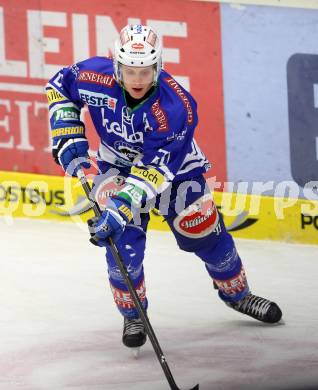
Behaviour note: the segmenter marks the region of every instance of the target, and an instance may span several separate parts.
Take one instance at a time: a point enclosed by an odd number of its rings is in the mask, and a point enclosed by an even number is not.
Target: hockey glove
[[[123,233],[126,225],[128,223],[132,220],[132,213],[130,209],[130,205],[124,200],[120,198],[110,198],[107,203],[105,209],[100,217],[96,217],[88,221],[89,231],[91,235],[90,241],[95,245],[100,246],[107,246],[109,242],[108,241],[109,236],[116,242],[120,237]]]
[[[80,166],[84,168],[89,168],[90,166],[88,152],[89,146],[88,142],[86,138],[82,137],[83,138],[62,138],[57,141],[56,145],[53,146],[52,154],[57,164],[61,165],[64,171],[68,173],[72,176],[77,176],[77,171]]]

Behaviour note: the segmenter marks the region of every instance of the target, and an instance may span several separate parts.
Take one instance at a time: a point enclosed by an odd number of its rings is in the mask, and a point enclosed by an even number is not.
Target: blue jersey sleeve
[[[49,112],[52,140],[53,138],[53,147],[62,138],[70,138],[85,137],[85,125],[80,119],[80,112],[83,104],[79,98],[76,81],[76,73],[79,68],[76,64],[71,67],[64,68],[53,77],[48,83],[46,87],[46,90],[49,107]]]

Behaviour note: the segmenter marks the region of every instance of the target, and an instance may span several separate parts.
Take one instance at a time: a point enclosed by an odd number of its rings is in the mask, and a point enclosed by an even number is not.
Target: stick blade
[[[189,390],[199,390],[199,384],[196,385],[196,386]]]

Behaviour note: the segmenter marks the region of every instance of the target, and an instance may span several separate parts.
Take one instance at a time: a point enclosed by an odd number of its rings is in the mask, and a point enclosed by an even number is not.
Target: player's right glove
[[[108,238],[110,237],[116,242],[120,237],[124,231],[126,224],[130,222],[132,218],[132,213],[129,206],[123,199],[114,197],[114,198],[109,199],[106,205],[106,209],[105,209],[100,217],[95,217],[88,221],[89,231],[91,235],[90,241],[95,245],[100,246],[108,246]]]
[[[84,168],[90,168],[89,157],[88,153],[89,145],[87,139],[83,137],[80,138],[63,138],[59,139],[55,145],[53,145],[52,153],[56,163],[62,166],[63,170],[71,175],[76,177],[78,168],[81,166]]]

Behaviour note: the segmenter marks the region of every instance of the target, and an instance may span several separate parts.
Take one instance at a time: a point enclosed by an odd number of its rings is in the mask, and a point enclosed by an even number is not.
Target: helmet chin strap
[[[153,81],[153,86],[157,86],[158,84],[159,77],[161,69],[161,66],[159,69],[159,65],[158,62],[155,66]]]

